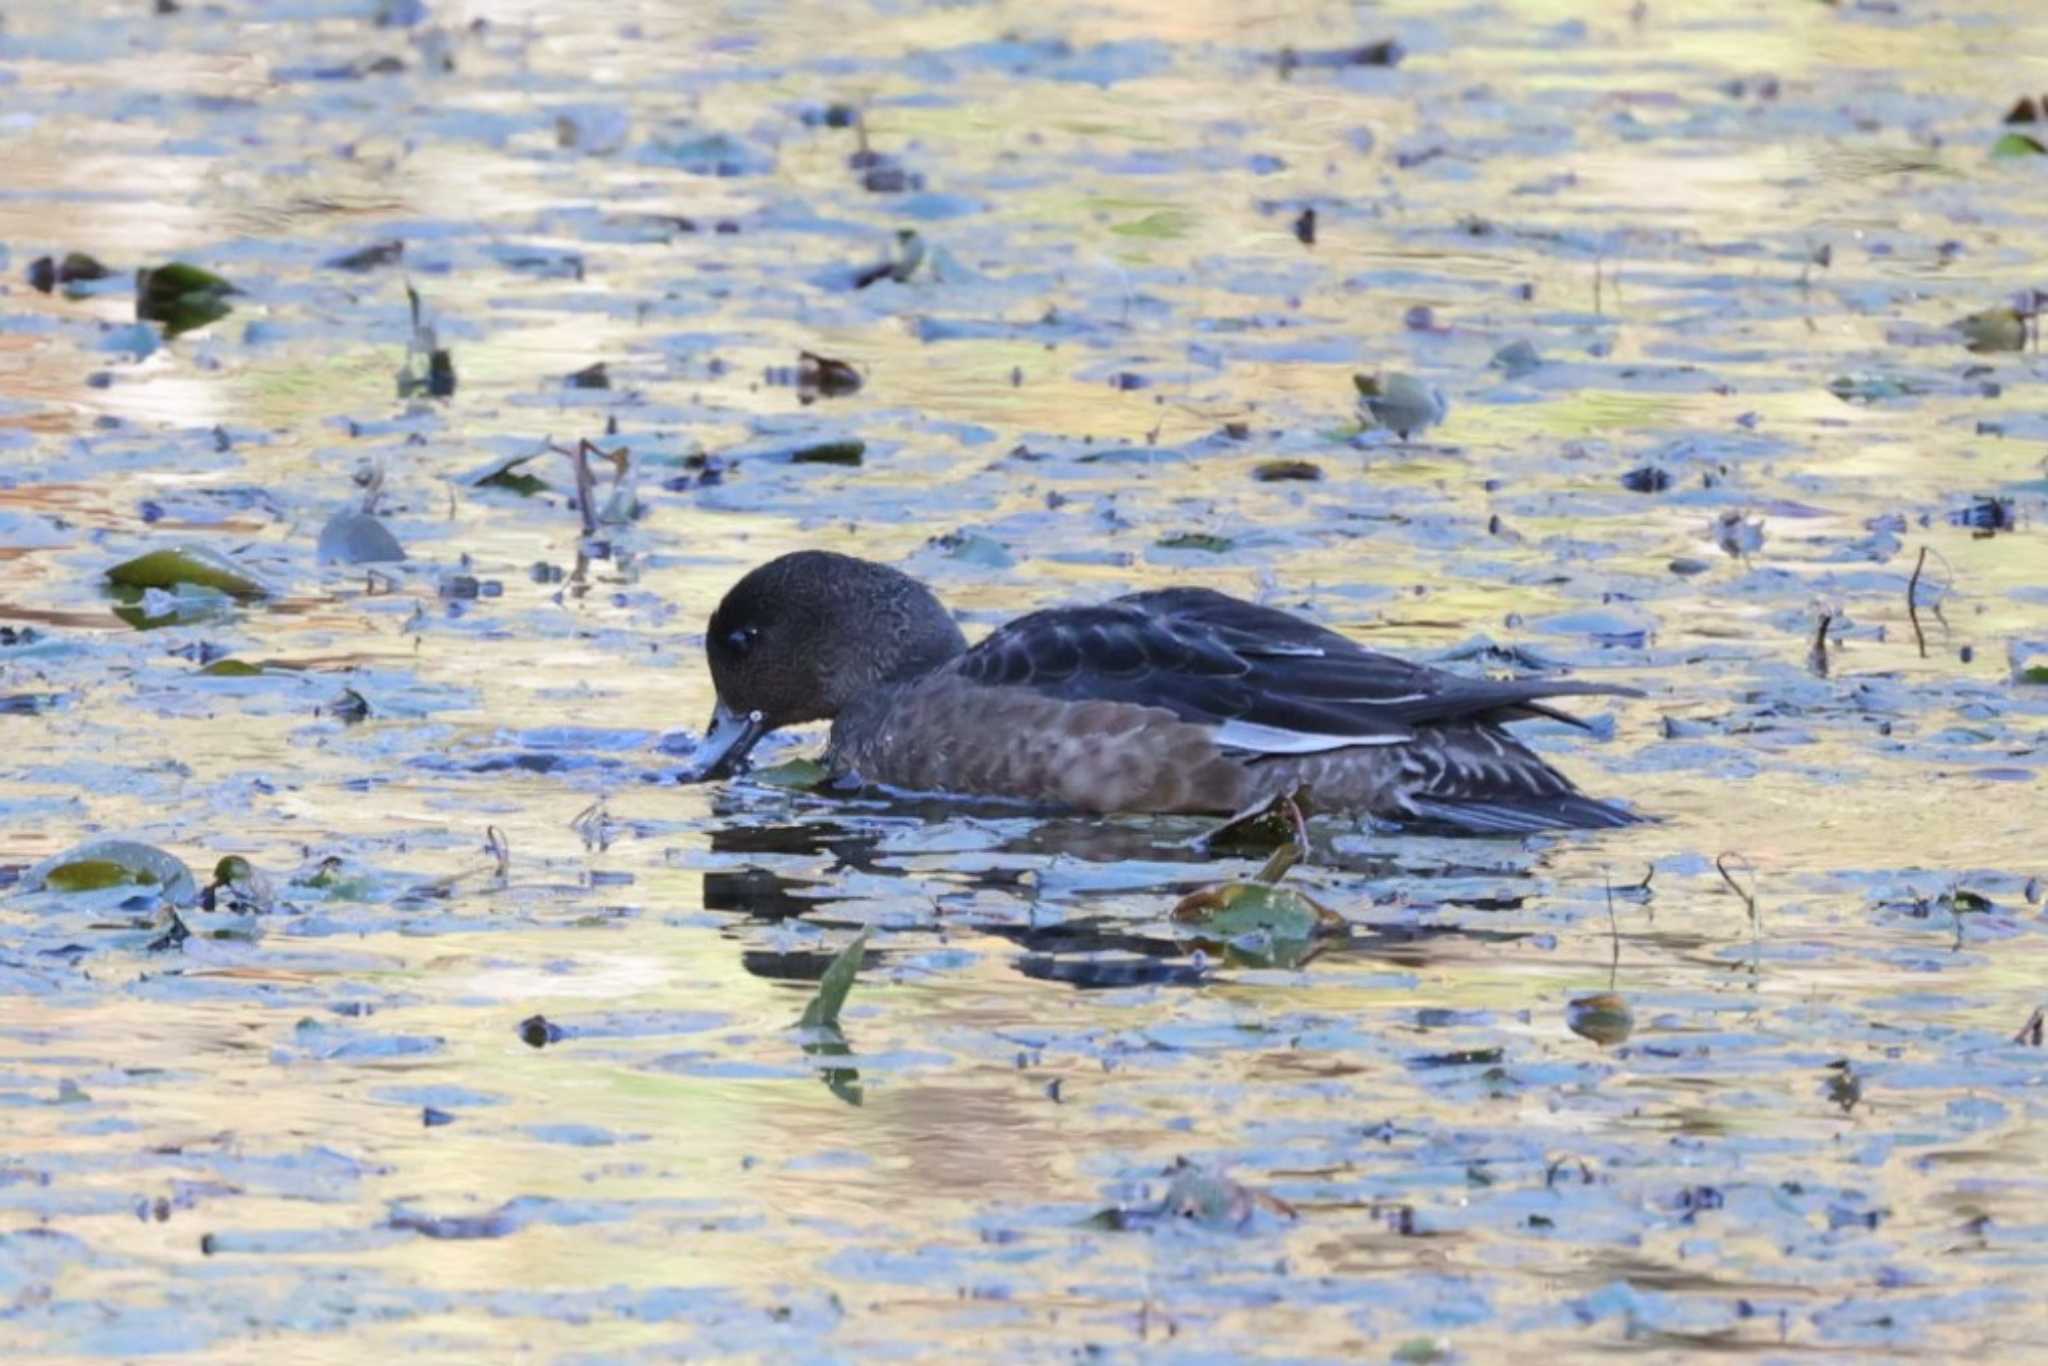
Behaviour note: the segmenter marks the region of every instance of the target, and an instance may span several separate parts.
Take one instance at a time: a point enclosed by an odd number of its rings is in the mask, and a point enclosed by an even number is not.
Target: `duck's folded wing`
[[[949,666],[965,678],[984,686],[1020,687],[1068,700],[1107,700],[1167,708],[1184,721],[1214,726],[1223,748],[1264,754],[1304,754],[1358,745],[1402,743],[1414,739],[1417,726],[1465,718],[1500,720],[1551,712],[1535,699],[1562,693],[1629,691],[1604,685],[1540,680],[1500,682],[1468,678],[1365,650],[1345,637],[1280,611],[1201,589],[1171,589],[1132,595],[1098,607],[1057,609],[1028,615],[1000,629]]]

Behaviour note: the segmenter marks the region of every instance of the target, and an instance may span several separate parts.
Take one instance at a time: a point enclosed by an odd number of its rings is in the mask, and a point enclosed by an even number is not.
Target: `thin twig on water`
[[[577,505],[584,537],[595,536],[597,525],[594,498],[594,477],[589,464],[589,455],[594,451],[604,454],[586,438],[581,438],[573,451],[549,441],[545,443],[548,449],[569,459],[574,473]]]
[[[1924,544],[1920,549],[1915,568],[1909,580],[1907,591],[1909,619],[1913,629],[1920,658],[1925,659],[1927,655],[1924,633],[1921,627],[1917,612],[1917,588],[1928,552]]]
[[[1715,866],[1724,881],[1744,903],[1753,930],[1753,973],[1760,967],[1761,941],[1761,919],[1755,892],[1757,874],[1754,866],[1744,855],[1729,850],[1716,857]],[[1728,867],[1730,860],[1739,862],[1741,869],[1749,876],[1750,888],[1744,888],[1735,878]]]
[[[1617,988],[1619,952],[1620,948],[1611,877],[1603,869],[1606,897],[1606,907],[1610,925],[1611,951],[1609,992],[1614,992]]]

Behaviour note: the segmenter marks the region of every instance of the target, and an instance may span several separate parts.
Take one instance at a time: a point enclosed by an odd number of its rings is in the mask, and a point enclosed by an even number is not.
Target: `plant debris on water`
[[[2011,58],[2048,50],[2048,9],[2001,0],[1724,6],[1101,7],[730,5],[504,11],[409,0],[313,5],[11,5],[0,22],[8,191],[0,200],[0,1109],[0,1357],[507,1359],[1559,1358],[2011,1359],[2040,1338],[2048,933],[2048,372],[2041,361],[2043,85]],[[780,728],[733,780],[679,784],[718,701],[704,655],[713,606],[747,569],[804,546],[865,555],[929,581],[970,641],[1027,612],[1175,585],[1221,590],[1456,674],[1594,687],[1500,721],[1561,778],[1648,818],[1618,829],[1471,837],[1317,810],[1313,784],[1250,816],[1103,814],[891,790],[819,762],[823,725]],[[1378,741],[1393,774],[1422,760],[1395,715]],[[1242,684],[1191,662],[1208,706]]]

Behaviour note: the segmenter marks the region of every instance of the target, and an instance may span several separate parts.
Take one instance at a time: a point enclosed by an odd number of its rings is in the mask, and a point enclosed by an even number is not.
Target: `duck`
[[[709,781],[733,775],[762,737],[789,726],[830,721],[826,764],[836,784],[1001,799],[1083,813],[1204,813],[1235,818],[1302,794],[1316,812],[1347,812],[1400,826],[1488,836],[1616,827],[1644,820],[1622,804],[1589,797],[1504,728],[1537,717],[1586,726],[1546,700],[1562,696],[1642,697],[1640,690],[1609,683],[1550,678],[1496,679],[1467,676],[1369,650],[1342,634],[1286,612],[1198,586],[1133,592],[1101,604],[1040,609],[1001,626],[972,647],[940,600],[918,579],[882,563],[822,550],[796,550],[754,568],[730,587],[710,617],[704,642],[716,707],[682,780]]]

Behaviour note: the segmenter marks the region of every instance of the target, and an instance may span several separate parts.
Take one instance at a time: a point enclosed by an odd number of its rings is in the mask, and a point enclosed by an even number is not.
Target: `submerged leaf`
[[[868,932],[864,929],[831,963],[821,978],[817,992],[807,1005],[798,1026],[806,1029],[837,1028],[839,1015],[863,960]]]

